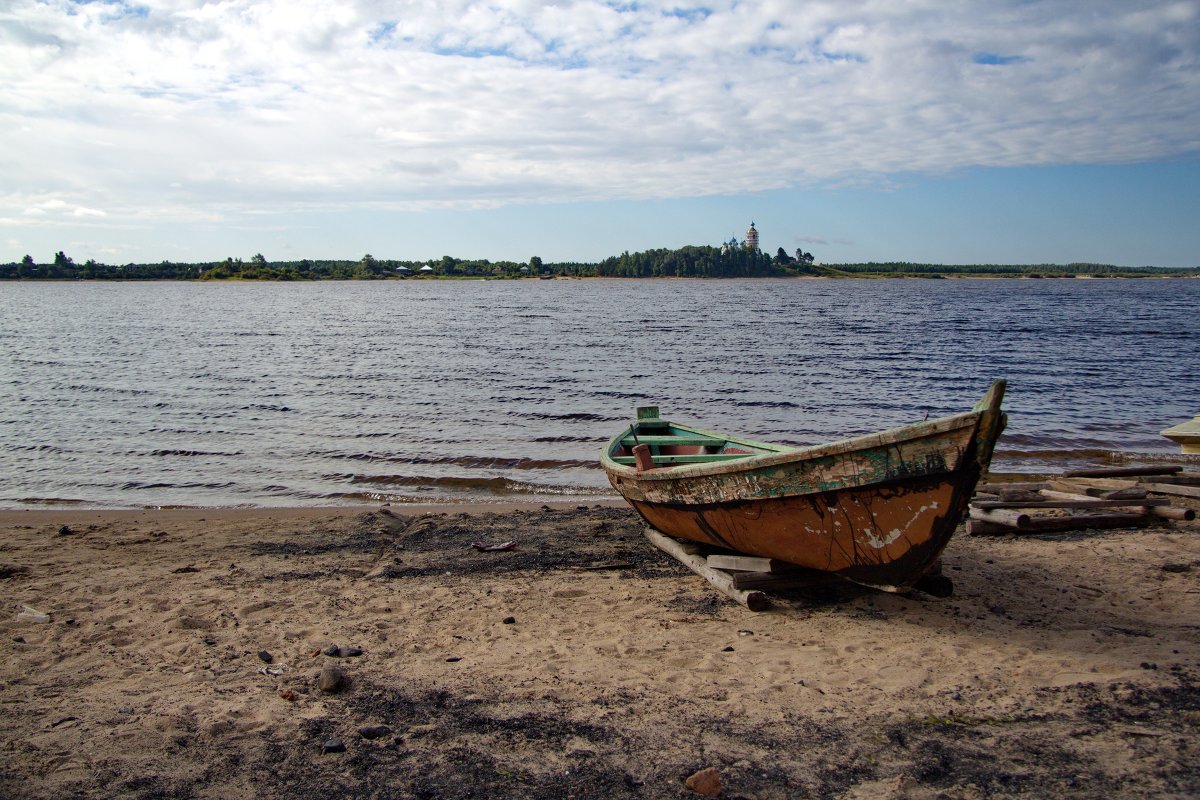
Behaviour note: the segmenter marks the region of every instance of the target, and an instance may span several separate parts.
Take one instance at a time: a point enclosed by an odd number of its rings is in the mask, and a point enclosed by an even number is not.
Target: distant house
[[[421,273],[431,273],[435,270],[432,266],[426,265],[421,267],[419,271]]]

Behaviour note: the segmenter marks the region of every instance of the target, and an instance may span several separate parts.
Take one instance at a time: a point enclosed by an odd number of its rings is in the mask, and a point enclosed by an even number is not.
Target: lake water
[[[1007,377],[1009,424],[992,467],[1017,472],[1149,461],[1197,465],[1158,432],[1200,412],[1200,280],[1062,280],[427,281],[287,283],[0,283],[0,507],[78,504],[101,506],[290,506],[379,502],[580,498],[610,494],[597,454],[641,404],[659,404],[665,416],[706,427],[791,444],[817,443],[971,408],[995,377]]]

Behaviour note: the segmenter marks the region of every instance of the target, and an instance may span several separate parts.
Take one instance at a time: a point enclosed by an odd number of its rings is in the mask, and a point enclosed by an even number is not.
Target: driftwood
[[[1026,529],[1031,527],[1032,519],[1029,514],[1023,514],[1011,509],[984,509],[971,506],[969,512],[971,520],[982,522],[1011,529]]]
[[[1113,490],[1122,489],[1138,488],[1140,484],[1136,480],[1116,478],[1065,478],[1050,481],[1052,489],[1055,483],[1063,483],[1079,487],[1089,487],[1095,489]]]
[[[1012,509],[1092,509],[1126,507],[1133,505],[1148,507],[1168,506],[1171,501],[1164,499],[1146,499],[1134,504],[1127,499],[1106,499],[1087,496],[1074,496],[1060,492],[1042,492],[1047,499],[1027,501],[973,501],[970,507],[985,510]],[[1052,499],[1049,495],[1056,495]]]
[[[1029,517],[1026,526],[1019,528],[973,517],[968,524],[968,531],[972,534],[1003,534],[1056,532],[1089,529],[1103,529],[1144,526],[1149,523],[1150,518],[1148,514],[1138,513],[1108,513],[1063,517]]]
[[[1065,472],[1062,477],[1038,483],[1003,483],[981,484],[979,488],[986,491],[985,497],[976,496],[969,508],[968,532],[974,533],[1044,532],[1148,525],[1154,519],[1189,521],[1196,519],[1197,512],[1189,508],[1172,507],[1170,498],[1149,497],[1153,494],[1200,499],[1200,475],[1183,473],[1181,467],[1175,465],[1077,470]],[[1067,509],[1082,512],[1056,516],[1037,516],[1030,513],[1039,509]],[[1101,510],[1106,513],[1090,513]]]
[[[1162,476],[1155,476],[1152,481],[1156,483],[1169,485],[1200,486],[1200,475],[1194,474],[1178,474],[1180,475]]]
[[[1085,495],[1080,495],[1050,490],[1044,490],[1040,493],[1047,498],[1080,503],[1077,507],[1097,507],[1094,503],[1112,504],[1115,510],[1133,513],[1147,513],[1154,517],[1182,521],[1193,521],[1196,517],[1196,513],[1193,509],[1176,508],[1169,505],[1170,501],[1161,499],[1147,499],[1136,505],[1117,500],[1102,500]]]
[[[1072,480],[1050,481],[1050,489],[1057,491],[1086,495],[1094,498],[1134,500],[1145,498],[1148,493],[1147,489],[1133,481],[1126,481],[1106,479],[1093,479],[1085,482],[1082,478]]]
[[[977,493],[1000,494],[1010,493],[1016,491],[1037,491],[1044,488],[1049,488],[1049,483],[1045,482],[1013,482],[1011,483],[986,483],[977,485],[976,490]]]
[[[704,557],[698,554],[698,546],[686,545],[651,528],[647,527],[644,532],[646,536],[653,545],[674,558],[707,581],[711,585],[723,594],[752,611],[762,611],[769,607],[769,600],[763,592],[740,589],[734,586],[732,577],[727,573],[708,566]]]
[[[1193,498],[1200,498],[1200,487],[1157,483],[1149,483],[1143,485],[1147,490],[1154,493],[1172,495]]]
[[[1172,475],[1182,472],[1183,466],[1173,465],[1175,466],[1146,466],[1115,468],[1104,468],[1071,470],[1063,473],[1064,477],[1113,478],[1128,476],[1149,476]]]

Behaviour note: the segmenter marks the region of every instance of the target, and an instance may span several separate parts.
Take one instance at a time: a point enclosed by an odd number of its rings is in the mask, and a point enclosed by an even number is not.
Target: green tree
[[[529,262],[530,275],[539,275],[543,265],[542,259],[537,256],[532,256]]]

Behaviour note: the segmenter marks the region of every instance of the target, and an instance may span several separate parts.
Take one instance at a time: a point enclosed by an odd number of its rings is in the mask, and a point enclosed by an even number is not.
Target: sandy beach
[[[716,769],[726,798],[1186,797],[1200,795],[1200,553],[1197,523],[1168,523],[1149,529],[1034,536],[956,537],[943,561],[954,596],[889,595],[850,586],[776,596],[771,610],[755,614],[716,595],[705,583],[647,544],[638,518],[621,504],[520,508],[85,511],[0,511],[0,796],[29,798],[440,797],[697,798],[683,781],[704,767]],[[487,552],[472,546],[507,543],[513,549]]]

